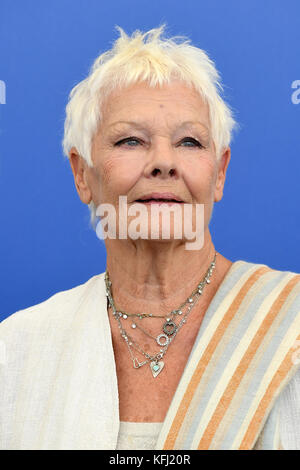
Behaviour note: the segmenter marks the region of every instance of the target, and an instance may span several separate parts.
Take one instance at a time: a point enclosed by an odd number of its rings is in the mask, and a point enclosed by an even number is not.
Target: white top
[[[279,420],[280,426],[279,430],[281,439],[282,446],[284,450],[300,450],[300,371],[298,371],[281,394],[279,404],[280,416]],[[121,421],[119,431],[116,450],[154,450],[161,428],[163,423],[125,422]]]
[[[117,443],[116,450],[154,450],[161,428],[163,423],[156,422],[152,423],[136,422],[126,422],[120,421],[120,425]]]
[[[43,302],[18,312],[1,322],[0,329],[0,410],[1,417],[0,450],[65,450],[115,450],[119,432],[119,446],[124,444],[124,427],[119,428],[119,407],[117,374],[109,321],[107,313],[104,272],[71,289],[57,293]],[[283,389],[281,429],[283,448],[300,449],[300,370],[296,378]],[[151,426],[147,426],[149,434],[143,429],[142,446],[153,446],[158,430],[151,431]],[[134,442],[134,446],[137,450],[141,444]],[[146,442],[152,435],[152,443]],[[138,436],[135,429],[134,438]]]
[[[300,372],[299,369],[290,382],[284,389],[280,397],[279,405],[280,419],[279,417],[280,427],[280,436],[283,449],[288,450],[300,450]]]

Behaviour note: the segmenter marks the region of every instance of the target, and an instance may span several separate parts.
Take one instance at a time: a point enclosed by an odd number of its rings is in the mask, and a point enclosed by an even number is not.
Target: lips
[[[143,195],[143,196],[137,199],[136,198],[136,202],[153,203],[180,203],[184,202],[180,197],[172,193],[151,193],[149,194]]]

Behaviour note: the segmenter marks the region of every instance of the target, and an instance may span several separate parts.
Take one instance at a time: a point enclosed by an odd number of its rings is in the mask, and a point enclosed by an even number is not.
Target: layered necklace
[[[126,343],[133,363],[133,367],[137,369],[149,363],[153,378],[157,377],[164,367],[164,363],[163,359],[171,343],[176,337],[181,328],[185,324],[192,309],[196,304],[201,296],[206,285],[210,283],[210,279],[216,264],[216,257],[217,253],[215,252],[214,258],[209,267],[204,277],[198,284],[196,288],[190,295],[177,309],[173,310],[168,315],[155,315],[151,313],[141,313],[133,314],[117,309],[114,302],[112,294],[112,283],[109,277],[108,271],[105,272],[105,281],[108,306],[112,308],[112,314],[118,324],[121,336]],[[150,353],[144,351],[134,337],[134,332],[137,328],[153,340],[160,348],[159,352]],[[141,325],[144,318],[158,318],[163,319],[161,329],[158,335],[154,336]],[[136,356],[137,351],[146,359],[140,362]],[[131,328],[130,333],[123,326],[126,322]]]

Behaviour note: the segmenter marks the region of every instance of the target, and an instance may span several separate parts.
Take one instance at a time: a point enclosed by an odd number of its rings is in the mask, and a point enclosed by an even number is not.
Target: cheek
[[[101,166],[100,171],[103,186],[109,186],[113,184],[115,175],[116,175],[117,167],[116,161],[112,159],[107,159],[109,160],[104,161]]]
[[[194,166],[185,172],[185,179],[190,190],[193,196],[197,199],[201,199],[202,201],[208,197],[211,198],[211,193],[214,188],[216,169],[214,162],[208,159],[193,165]]]
[[[142,166],[138,162],[136,158],[117,158],[109,159],[103,162],[101,170],[102,178],[103,183],[105,187],[110,188],[111,190],[119,195],[126,194],[131,187],[137,182],[141,174],[142,170]]]

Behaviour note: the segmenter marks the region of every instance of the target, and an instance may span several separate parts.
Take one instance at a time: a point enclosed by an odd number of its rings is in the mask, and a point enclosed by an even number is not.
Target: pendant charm
[[[173,335],[177,329],[177,325],[172,321],[168,319],[166,319],[168,320],[164,323],[163,328],[164,333],[168,335],[169,336]]]
[[[150,367],[154,378],[157,377],[162,370],[164,366],[164,362],[162,361],[157,362],[153,361],[150,363]]]
[[[136,357],[133,360],[133,367],[137,369],[141,367],[147,363],[149,361],[145,361],[141,363],[140,363]]]
[[[161,346],[166,346],[170,341],[167,335],[165,334],[161,334],[157,336],[156,340],[158,345]],[[163,342],[162,340],[163,338]]]

